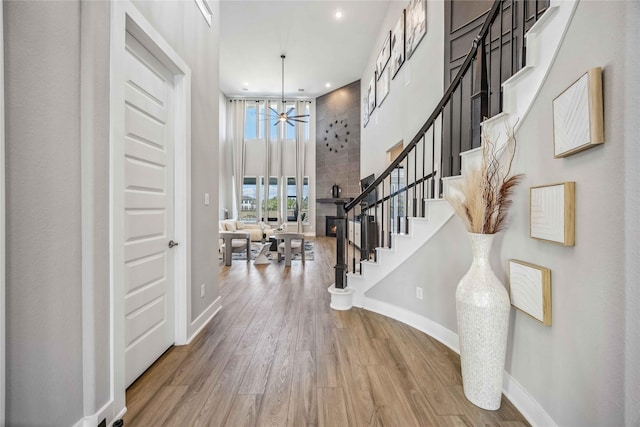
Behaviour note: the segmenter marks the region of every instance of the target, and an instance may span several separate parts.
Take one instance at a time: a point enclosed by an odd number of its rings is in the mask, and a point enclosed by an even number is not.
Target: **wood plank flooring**
[[[126,391],[128,413],[124,416],[125,426],[365,426],[490,426],[513,427],[529,425],[511,403],[503,397],[501,410],[485,412],[467,401],[462,391],[459,356],[432,338],[397,321],[361,309],[339,312],[330,309],[328,287],[334,280],[335,239],[317,237],[315,241],[315,261],[293,261],[290,268],[277,263],[262,266],[236,261],[231,267],[220,266],[220,284],[223,308],[190,345],[171,348]]]

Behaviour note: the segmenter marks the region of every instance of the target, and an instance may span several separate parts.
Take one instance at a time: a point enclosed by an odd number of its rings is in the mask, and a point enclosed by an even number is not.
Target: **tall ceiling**
[[[285,54],[285,98],[297,97],[314,98],[359,79],[363,73],[390,2],[379,0],[349,0],[345,1],[303,0],[272,1],[268,0],[223,0],[220,4],[221,21],[220,38],[220,89],[227,96],[251,97],[258,96],[280,96],[282,83],[281,54]],[[342,12],[342,18],[336,18],[336,11]]]

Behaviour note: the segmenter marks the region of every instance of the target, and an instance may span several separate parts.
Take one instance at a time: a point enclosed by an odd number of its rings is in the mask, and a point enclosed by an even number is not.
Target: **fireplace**
[[[337,217],[333,216],[327,216],[325,219],[325,235],[329,237],[336,237],[337,235]]]

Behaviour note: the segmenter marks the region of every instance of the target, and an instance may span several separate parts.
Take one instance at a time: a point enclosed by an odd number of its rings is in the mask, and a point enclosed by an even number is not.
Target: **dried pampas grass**
[[[490,130],[483,126],[482,135],[482,164],[480,169],[476,169],[464,175],[462,182],[454,187],[457,191],[447,199],[454,209],[456,214],[463,220],[469,232],[483,234],[493,234],[505,230],[507,223],[507,212],[512,203],[511,197],[515,188],[522,178],[521,174],[510,176],[516,144],[513,127],[506,127],[507,141],[502,153],[498,152],[495,142],[490,139]],[[500,162],[501,157],[505,159],[504,163]]]

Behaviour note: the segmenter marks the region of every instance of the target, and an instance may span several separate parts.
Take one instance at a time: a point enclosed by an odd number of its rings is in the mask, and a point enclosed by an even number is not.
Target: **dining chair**
[[[250,253],[250,234],[247,232],[238,231],[232,232],[224,231],[226,232],[219,232],[219,236],[224,241],[220,248],[223,254],[223,258],[225,266],[230,266],[232,261],[232,253],[237,253],[246,250],[247,260],[249,262],[251,258]]]
[[[303,264],[305,261],[304,238],[304,234],[300,233],[285,232],[275,233],[275,237],[278,241],[277,251],[278,255],[278,261],[281,261],[283,254],[285,261],[285,266],[291,266],[291,255],[294,253],[301,253],[301,257]]]

